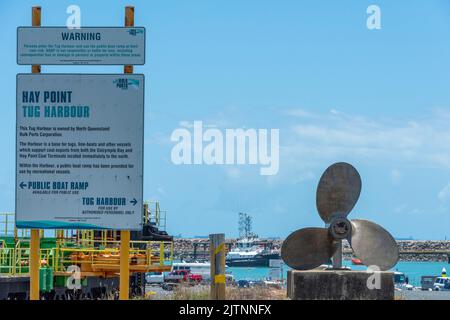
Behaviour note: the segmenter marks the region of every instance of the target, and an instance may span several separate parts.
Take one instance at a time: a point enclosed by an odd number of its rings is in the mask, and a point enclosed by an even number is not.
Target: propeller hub
[[[345,239],[349,237],[352,231],[352,227],[350,221],[344,217],[338,217],[336,218],[335,218],[331,221],[329,229],[331,234],[336,240],[340,240]]]

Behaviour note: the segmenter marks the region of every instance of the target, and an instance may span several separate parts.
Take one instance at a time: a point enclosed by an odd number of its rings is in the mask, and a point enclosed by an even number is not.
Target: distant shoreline
[[[450,241],[440,240],[398,240],[397,243],[399,247],[400,255],[400,261],[429,262],[433,261],[438,262],[448,262],[450,253]],[[174,259],[181,259],[190,260],[201,259],[207,259],[209,256],[209,239],[205,238],[176,238],[174,241]],[[283,240],[281,239],[262,239],[259,244],[275,250],[280,250]],[[353,258],[352,251],[348,243],[344,241],[344,258],[349,259]],[[232,248],[235,244],[237,239],[226,239],[227,248]]]

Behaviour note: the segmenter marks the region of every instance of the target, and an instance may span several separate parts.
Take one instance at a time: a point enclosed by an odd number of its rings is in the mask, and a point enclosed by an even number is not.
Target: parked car
[[[434,288],[434,284],[436,280],[437,276],[422,276],[421,279],[421,290],[427,291],[435,289]]]
[[[148,272],[145,277],[146,281],[146,283],[151,284],[159,284],[164,282],[164,274],[161,272]]]
[[[241,280],[237,281],[237,284],[238,288],[249,288],[250,286],[250,282],[247,280]]]
[[[450,281],[448,282],[444,285],[444,289],[442,290],[446,291],[450,291]]]
[[[446,284],[449,284],[450,282],[450,278],[446,277],[437,277],[433,285],[433,289],[436,291],[441,291],[446,290]]]
[[[166,282],[173,282],[177,283],[181,282],[198,283],[202,282],[203,278],[202,275],[190,273],[188,270],[176,270],[178,271],[173,271],[166,276],[165,279]]]
[[[404,273],[397,271],[395,271],[394,274],[394,285],[396,289],[401,290],[413,290],[414,288],[413,286],[409,284],[409,278]]]

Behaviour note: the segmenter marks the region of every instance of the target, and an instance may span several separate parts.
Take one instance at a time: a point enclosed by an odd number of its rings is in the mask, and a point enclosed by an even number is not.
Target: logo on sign
[[[139,80],[133,79],[124,78],[120,78],[113,81],[113,82],[116,86],[116,87],[121,89],[124,90],[128,90],[128,88],[138,89],[139,87]]]
[[[129,31],[128,29],[128,33],[133,36],[136,36],[138,34],[143,34],[143,30],[141,29],[130,29]]]

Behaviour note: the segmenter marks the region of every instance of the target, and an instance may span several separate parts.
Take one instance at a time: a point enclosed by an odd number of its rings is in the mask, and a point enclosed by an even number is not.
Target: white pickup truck
[[[450,278],[446,277],[437,277],[433,285],[433,290],[438,291],[450,291]]]

